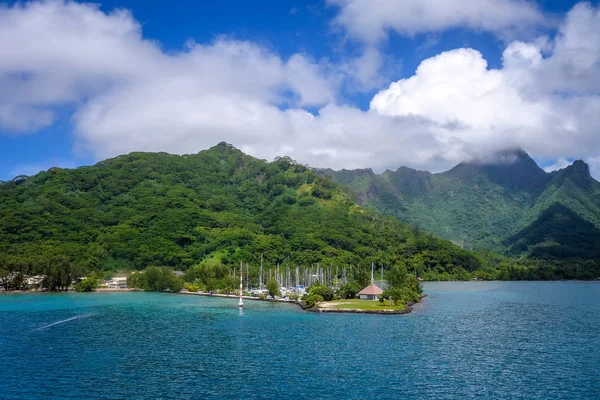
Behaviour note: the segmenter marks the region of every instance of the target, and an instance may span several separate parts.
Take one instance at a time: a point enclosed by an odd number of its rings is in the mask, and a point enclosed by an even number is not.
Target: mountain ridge
[[[359,186],[351,171],[344,171],[342,179],[338,173],[332,170],[325,171],[335,181],[347,185],[355,194],[355,198],[360,204],[394,216],[408,223],[467,247],[505,252],[510,251],[506,244],[507,239],[534,223],[543,212],[556,204],[561,204],[596,227],[600,227],[600,183],[590,175],[589,165],[578,159],[564,169],[545,173],[523,149],[512,149],[501,152],[490,161],[482,160],[465,161],[446,171],[438,173],[420,171],[407,167],[368,176],[362,174]]]
[[[52,168],[28,178],[23,177],[0,185],[0,272],[13,269],[24,273],[48,275],[66,265],[83,273],[91,270],[140,269],[150,266],[166,266],[185,270],[201,262],[221,263],[232,268],[243,262],[256,265],[264,259],[265,267],[273,268],[284,263],[292,265],[352,265],[365,267],[373,262],[388,266],[407,263],[413,269],[426,271],[434,267],[451,273],[456,265],[468,271],[482,269],[482,263],[472,254],[446,241],[418,231],[394,218],[367,210],[355,203],[348,189],[316,174],[310,169],[286,157],[279,157],[270,163],[245,154],[229,144],[221,143],[209,149],[189,155],[135,152],[101,161],[94,165],[75,169]]]
[[[600,228],[600,185],[590,174],[589,166],[580,159],[567,167],[553,172],[544,172],[523,149],[508,150],[499,154],[492,162],[482,160],[464,161],[444,173],[432,173],[403,166],[377,174],[370,168],[351,170],[313,169],[296,163],[288,157],[279,157],[271,163],[245,154],[230,144],[222,142],[198,153],[178,156],[162,152],[151,153],[135,152],[101,161],[93,166],[72,169],[52,168],[33,177],[20,176],[8,182],[0,184],[0,188],[25,185],[30,181],[68,174],[82,175],[91,170],[101,171],[119,166],[124,171],[112,171],[120,179],[114,185],[125,193],[131,177],[140,173],[151,173],[143,178],[151,181],[154,176],[151,172],[161,165],[171,165],[178,177],[176,184],[186,186],[189,181],[197,181],[196,171],[201,171],[210,164],[204,161],[199,165],[193,163],[204,154],[223,158],[234,157],[236,164],[212,177],[214,181],[202,183],[213,185],[221,179],[228,179],[251,164],[274,165],[280,162],[306,170],[317,171],[319,176],[330,176],[334,182],[343,185],[358,204],[395,217],[404,222],[469,249],[482,249],[515,254],[514,249],[521,249],[523,255],[529,254],[528,246],[519,241],[519,247],[509,240],[538,222],[545,211],[561,204],[584,221],[588,221],[596,228]],[[140,171],[137,166],[149,156],[157,165],[144,164],[147,171]],[[182,160],[195,160],[187,171]],[[556,242],[572,243],[566,236]],[[594,232],[590,232],[590,237],[596,237]],[[562,210],[559,215],[567,215]],[[324,188],[323,193],[330,193]],[[530,243],[535,247],[538,243]]]

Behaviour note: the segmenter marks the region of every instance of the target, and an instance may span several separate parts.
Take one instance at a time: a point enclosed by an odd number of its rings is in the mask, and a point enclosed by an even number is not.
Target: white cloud
[[[107,14],[88,4],[55,1],[12,6],[0,10],[0,88],[0,132],[30,132],[53,123],[56,110],[65,105],[75,110],[72,119],[78,150],[91,153],[98,159],[133,151],[166,151],[174,153],[194,153],[224,140],[253,155],[269,159],[285,154],[310,165],[337,168],[372,167],[379,170],[403,165],[432,170],[446,169],[464,158],[518,145],[545,159],[598,157],[600,101],[598,93],[600,51],[592,39],[600,30],[597,9],[582,4],[571,12],[555,41],[513,42],[505,50],[502,69],[489,69],[481,53],[471,49],[454,50],[423,61],[413,76],[395,83],[374,97],[370,111],[341,104],[340,88],[349,78],[371,86],[386,58],[374,48],[353,63],[334,66],[297,53],[286,59],[254,43],[222,37],[209,44],[188,43],[183,51],[167,52],[156,42],[143,39],[140,25],[126,10]],[[319,109],[312,115],[306,108]]]
[[[362,54],[354,59],[347,65],[351,72],[351,75],[355,77],[354,82],[349,83],[360,88],[371,88],[376,87],[382,84],[382,77],[380,73],[384,63],[384,58],[380,51],[374,47],[366,47]]]
[[[15,104],[0,104],[0,128],[3,127],[8,131],[17,134],[24,132],[33,131],[51,125],[54,121],[54,117],[51,111],[43,109],[38,109],[29,105]]]
[[[588,3],[579,3],[567,14],[566,21],[561,27],[555,42],[553,54],[547,61],[543,73],[538,79],[547,84],[549,89],[569,93],[600,93],[600,7],[593,7]]]
[[[129,89],[150,92],[169,85],[179,86],[186,94],[195,93],[198,98],[213,92],[237,96],[250,95],[255,98],[276,104],[287,102],[299,106],[324,104],[335,100],[337,79],[328,75],[327,67],[310,61],[304,55],[296,54],[285,60],[252,43],[221,39],[209,45],[189,43],[185,52],[165,53],[156,42],[142,39],[141,27],[128,11],[116,11],[107,15],[95,6],[71,2],[51,1],[20,4],[0,9],[0,85],[4,90],[0,94],[0,128],[22,131],[41,127],[53,123],[52,112],[57,105],[80,103],[91,97],[91,104],[97,104],[97,94],[120,92],[126,93]],[[287,92],[292,95],[292,100],[282,95]]]
[[[501,70],[487,70],[487,63],[478,51],[471,49],[456,49],[422,61],[414,76],[391,84],[389,89],[379,92],[371,101],[371,108],[382,114],[393,115],[419,115],[428,117],[442,124],[459,123],[468,126],[473,134],[484,128],[501,125],[504,129],[526,125],[533,126],[539,124],[539,112],[529,108],[535,108],[538,104],[529,104],[522,100],[520,91],[509,83]],[[514,104],[516,107],[506,108],[506,104]]]
[[[423,61],[412,77],[392,83],[389,88],[378,93],[371,102],[371,109],[381,114],[397,116],[418,116],[454,128],[440,131],[440,136],[446,140],[455,140],[464,144],[464,152],[485,153],[505,146],[520,146],[545,159],[588,158],[598,155],[600,147],[600,122],[597,117],[600,112],[600,12],[587,4],[580,4],[570,12],[555,41],[549,45],[543,39],[532,43],[513,42],[503,51],[503,68],[489,69],[481,53],[472,49],[460,49],[449,51]]]
[[[566,168],[567,167],[572,164],[572,162],[566,159],[561,157],[552,164],[547,166],[543,168],[546,172],[551,172]]]
[[[344,106],[329,105],[320,109],[316,116],[296,107],[283,111],[276,107],[249,98],[213,95],[201,98],[184,98],[179,88],[170,85],[154,90],[154,95],[130,90],[126,93],[117,93],[87,107],[77,116],[78,126],[87,146],[95,149],[97,155],[102,158],[133,150],[166,151],[176,153],[190,153],[213,145],[221,140],[232,143],[244,151],[261,158],[272,159],[278,155],[288,155],[310,165],[353,168],[369,166],[380,169],[393,166],[396,160],[402,160],[412,165],[435,166],[440,146],[433,132],[436,125],[419,118],[393,118]],[[413,148],[416,141],[426,148],[432,148],[431,152]]]
[[[460,27],[493,32],[502,36],[533,31],[539,27],[547,26],[550,22],[532,1],[520,0],[463,0],[459,2],[451,1],[427,0],[328,0],[328,2],[341,8],[335,22],[344,28],[351,37],[367,43],[373,43],[383,40],[389,31],[411,36],[417,34]]]
[[[585,161],[589,164],[590,168],[590,174],[598,180],[599,178],[600,180],[600,156],[595,156],[597,157],[591,157],[586,159]]]
[[[374,46],[367,46],[362,49],[360,54],[348,60],[338,68],[344,72],[344,88],[347,93],[361,93],[368,92],[374,89],[380,89],[388,83],[392,75],[397,75],[400,71],[402,62],[390,55],[383,54],[379,49]]]

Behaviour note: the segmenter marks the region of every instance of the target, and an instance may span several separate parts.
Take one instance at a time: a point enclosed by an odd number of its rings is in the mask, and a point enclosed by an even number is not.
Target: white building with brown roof
[[[358,293],[359,299],[366,300],[377,300],[378,296],[382,294],[383,290],[373,283],[371,283],[371,284],[363,289]]]
[[[371,280],[371,284],[361,290],[358,294],[359,299],[366,300],[377,300],[378,296],[382,294],[383,290],[374,283],[374,265],[372,262]]]

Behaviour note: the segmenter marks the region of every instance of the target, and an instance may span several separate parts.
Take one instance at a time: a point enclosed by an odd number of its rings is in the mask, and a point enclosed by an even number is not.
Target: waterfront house
[[[364,300],[377,300],[378,296],[382,294],[383,290],[379,287],[373,283],[372,283],[366,287],[359,292],[358,295],[359,299]]]
[[[115,277],[105,283],[105,287],[115,289],[127,289],[127,278],[125,277]]]
[[[383,290],[374,283],[374,263],[370,266],[372,267],[371,276],[371,282],[368,286],[361,290],[358,294],[359,299],[364,300],[377,300],[378,296],[382,294]]]

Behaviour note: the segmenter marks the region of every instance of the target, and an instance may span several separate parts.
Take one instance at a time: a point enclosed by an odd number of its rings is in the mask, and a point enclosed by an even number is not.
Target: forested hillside
[[[467,251],[412,228],[391,217],[386,217],[358,206],[347,189],[284,157],[270,163],[244,154],[230,145],[222,143],[198,154],[181,156],[162,153],[134,153],[107,160],[90,167],[71,169],[54,168],[31,177],[20,177],[0,185],[0,270],[70,276],[96,270],[141,269],[152,265],[165,266],[184,270],[203,261],[214,260],[233,267],[241,261],[257,265],[262,254],[266,267],[279,264],[308,266],[317,263],[328,265],[406,265],[408,269],[452,271],[456,268],[472,271],[483,268],[480,261]]]
[[[405,222],[452,241],[468,249],[500,251],[507,254],[551,259],[584,258],[597,258],[598,254],[593,248],[599,246],[597,231],[600,226],[600,184],[590,176],[588,167],[583,161],[577,161],[565,169],[547,174],[522,150],[502,152],[498,157],[501,161],[495,163],[475,162],[462,163],[447,172],[435,174],[402,167],[395,171],[387,171],[378,175],[369,170],[341,171],[323,170],[325,174],[332,177],[337,182],[347,185],[354,192],[356,200],[363,205],[397,217]],[[575,223],[577,219],[588,223]]]

